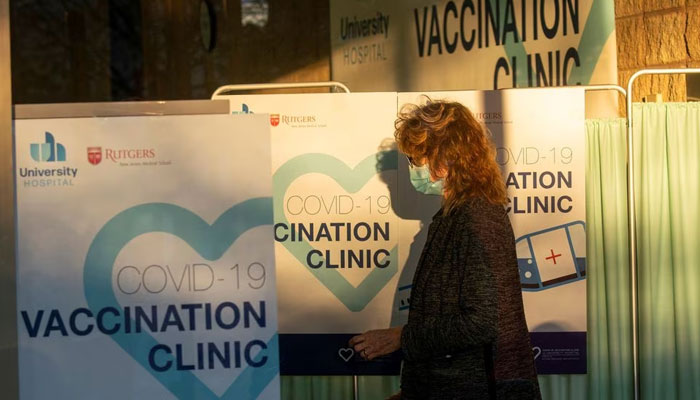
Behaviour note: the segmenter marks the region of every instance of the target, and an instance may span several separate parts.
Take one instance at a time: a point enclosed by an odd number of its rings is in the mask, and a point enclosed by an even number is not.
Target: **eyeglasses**
[[[413,160],[410,156],[406,155],[407,160],[410,167],[415,167],[416,165]]]

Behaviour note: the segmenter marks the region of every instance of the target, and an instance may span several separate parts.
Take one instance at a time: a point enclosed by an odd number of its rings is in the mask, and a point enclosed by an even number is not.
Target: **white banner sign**
[[[585,0],[414,0],[396,1],[386,0],[332,0],[330,4],[331,24],[331,79],[347,84],[352,91],[410,91],[472,89],[488,90],[511,88],[601,84],[617,84],[617,72],[614,7],[613,1]],[[589,95],[587,107],[595,116],[617,116],[617,96],[613,93],[598,93]]]
[[[362,94],[322,94],[222,96],[230,100],[232,113],[269,113],[272,133],[272,163],[275,198],[275,227],[282,373],[304,375],[398,373],[396,360],[374,363],[362,362],[347,345],[348,339],[354,334],[399,323],[406,311],[400,310],[399,279],[401,272],[398,220],[395,208],[397,155],[394,147],[393,126],[396,110],[396,93],[366,93]]]
[[[433,99],[444,99],[462,103],[491,131],[509,196],[509,214],[515,235],[517,255],[526,314],[536,357],[538,373],[586,373],[586,242],[584,94],[582,89],[519,89],[498,91],[467,91],[412,93],[399,93],[399,106],[409,103],[422,104],[426,95]],[[414,221],[402,221],[402,232],[420,232],[420,224]],[[409,209],[414,206],[401,204]]]
[[[208,115],[190,116],[20,120],[15,122],[18,237],[17,267],[20,395],[24,399],[193,399],[279,399],[279,375],[275,270],[273,245],[269,125],[267,116]]]

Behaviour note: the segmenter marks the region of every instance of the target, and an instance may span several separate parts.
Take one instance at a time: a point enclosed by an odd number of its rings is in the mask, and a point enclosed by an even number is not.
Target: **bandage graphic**
[[[398,311],[404,311],[410,309],[410,298],[412,285],[410,284],[398,288],[397,295],[399,302],[399,306]]]
[[[527,234],[515,240],[522,291],[539,291],[563,285],[584,279],[586,274],[585,233],[585,225],[583,221],[575,221],[570,223]]]

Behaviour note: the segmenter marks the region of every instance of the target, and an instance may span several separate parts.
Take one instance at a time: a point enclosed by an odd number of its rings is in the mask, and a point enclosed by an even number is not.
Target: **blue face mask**
[[[442,178],[434,182],[430,178],[430,172],[427,165],[419,166],[415,166],[409,165],[410,181],[416,190],[422,193],[432,195],[443,195],[443,188],[444,182]]]

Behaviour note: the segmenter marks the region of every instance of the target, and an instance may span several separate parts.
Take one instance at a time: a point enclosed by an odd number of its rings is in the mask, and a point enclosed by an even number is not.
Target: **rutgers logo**
[[[100,163],[102,159],[102,152],[101,147],[89,147],[88,146],[87,151],[88,160],[91,164],[96,165]]]
[[[273,127],[275,127],[279,125],[280,119],[280,115],[278,114],[271,114],[270,117],[270,122]]]

